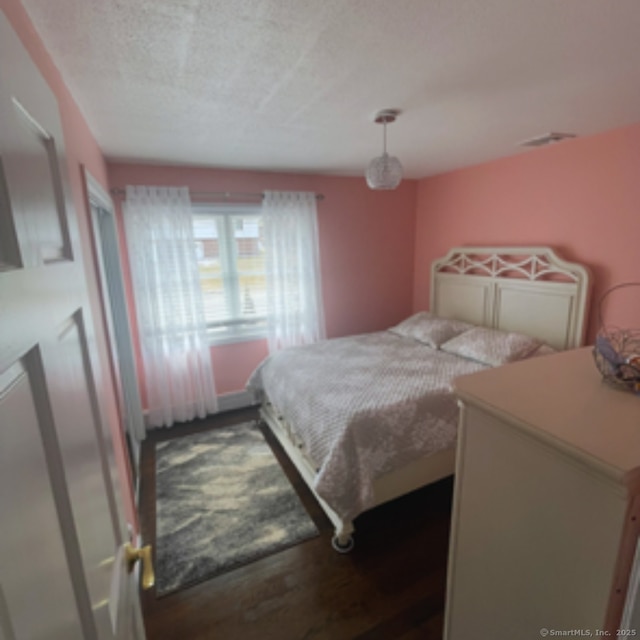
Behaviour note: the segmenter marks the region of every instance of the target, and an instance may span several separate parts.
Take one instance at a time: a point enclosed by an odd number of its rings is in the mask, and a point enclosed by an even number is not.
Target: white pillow
[[[441,350],[492,366],[498,366],[524,358],[540,347],[542,342],[536,338],[513,332],[506,332],[483,327],[474,327],[441,345]]]
[[[454,319],[438,317],[428,312],[424,311],[415,314],[394,327],[390,328],[389,331],[398,335],[412,338],[434,348],[438,348],[442,344],[457,335],[473,327],[474,325]]]

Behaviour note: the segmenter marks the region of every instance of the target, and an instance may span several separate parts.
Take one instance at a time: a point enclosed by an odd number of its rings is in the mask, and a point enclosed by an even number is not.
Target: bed
[[[261,416],[273,432],[336,528],[332,543],[336,551],[347,552],[353,547],[354,519],[364,511],[454,473],[457,407],[450,385],[456,376],[551,351],[579,347],[584,339],[590,277],[585,267],[561,259],[548,247],[455,248],[431,266],[430,312],[419,312],[387,331],[329,340],[277,352],[265,360],[252,375],[247,386],[261,402]]]

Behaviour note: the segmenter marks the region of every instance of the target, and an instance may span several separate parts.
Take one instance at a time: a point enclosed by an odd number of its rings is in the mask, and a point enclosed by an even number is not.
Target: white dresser
[[[603,384],[588,348],[532,359],[456,379],[455,386],[461,405],[445,625],[446,640],[521,640],[568,635],[594,637],[607,629],[614,639],[623,617],[640,528],[640,397]],[[634,632],[616,636],[640,638],[640,629]],[[583,633],[563,634],[557,632],[575,630]],[[637,567],[632,580],[637,582]]]

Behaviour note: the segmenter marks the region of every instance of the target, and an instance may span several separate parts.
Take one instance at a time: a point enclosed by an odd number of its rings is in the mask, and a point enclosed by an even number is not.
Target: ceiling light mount
[[[396,120],[397,116],[401,113],[400,110],[394,109],[386,109],[378,112],[374,118],[374,122],[378,124],[387,124],[392,123]]]
[[[399,159],[388,154],[386,148],[386,125],[394,122],[400,113],[398,109],[385,109],[378,112],[373,121],[378,124],[382,124],[384,128],[383,139],[383,154],[375,158],[370,162],[366,172],[366,178],[368,186],[372,189],[377,190],[393,190],[399,185],[402,179],[403,169]]]

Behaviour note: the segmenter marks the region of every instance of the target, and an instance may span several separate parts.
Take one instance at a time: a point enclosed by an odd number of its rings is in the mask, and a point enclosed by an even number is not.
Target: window
[[[210,205],[193,205],[193,219],[196,250],[208,329],[212,342],[220,343],[266,336],[266,280],[262,217],[260,205]]]

